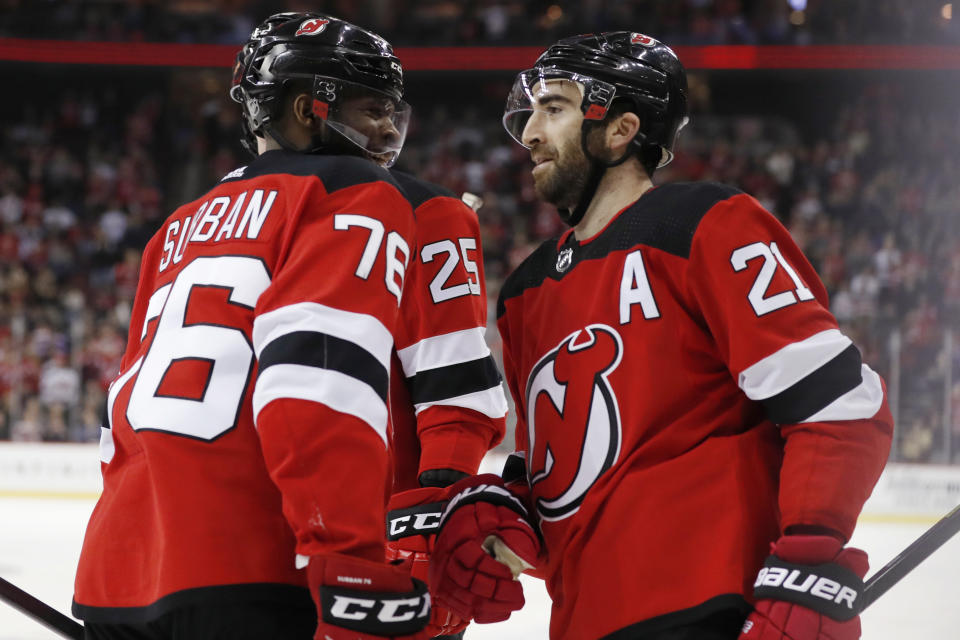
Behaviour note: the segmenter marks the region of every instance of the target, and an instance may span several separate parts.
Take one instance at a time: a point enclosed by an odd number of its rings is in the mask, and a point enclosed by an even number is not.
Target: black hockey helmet
[[[687,85],[685,71],[677,56],[669,47],[650,37],[636,32],[618,31],[576,36],[560,40],[541,55],[532,68],[518,74],[507,101],[503,118],[504,127],[517,142],[523,145],[523,132],[537,103],[537,95],[549,80],[568,80],[578,86],[582,96],[580,108],[585,116],[581,131],[581,146],[591,165],[585,188],[573,210],[560,210],[561,219],[572,226],[579,223],[593,198],[606,169],[620,164],[639,151],[642,160],[649,157],[654,169],[671,162],[677,133],[687,122]],[[636,112],[641,120],[640,130],[632,143],[633,149],[611,163],[594,157],[587,147],[587,134],[603,121],[615,100],[626,100],[628,110]]]
[[[687,122],[687,84],[685,71],[676,54],[667,46],[651,37],[636,32],[618,31],[598,34],[580,35],[563,39],[550,47],[539,57],[533,68],[519,74],[508,99],[503,120],[505,127],[512,137],[522,144],[522,132],[532,112],[535,86],[544,79],[565,78],[578,83],[583,89],[581,108],[587,120],[602,120],[615,99],[627,99],[642,121],[642,128],[634,144],[642,146],[654,145],[661,148],[659,168],[671,162],[678,132]]]
[[[402,147],[411,109],[402,99],[403,91],[402,67],[390,44],[378,35],[335,17],[313,12],[288,12],[272,15],[253,30],[249,40],[237,54],[230,94],[232,99],[242,105],[245,146],[256,154],[255,136],[268,133],[284,146],[284,141],[273,128],[280,116],[285,92],[294,81],[309,82],[313,88],[313,113],[324,120],[335,131],[368,154],[376,155],[391,165]],[[391,120],[399,135],[387,149],[369,149],[366,137],[337,118],[338,102],[346,95],[356,95],[358,91],[371,93],[388,101]],[[313,152],[324,152],[323,140],[318,140]]]

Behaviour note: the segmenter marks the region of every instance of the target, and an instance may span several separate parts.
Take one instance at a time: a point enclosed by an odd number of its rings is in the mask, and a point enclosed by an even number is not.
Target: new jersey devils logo
[[[607,378],[618,365],[622,356],[622,340],[616,330],[604,324],[592,324],[567,336],[534,366],[528,379],[526,391],[531,484],[537,496],[536,507],[541,519],[551,521],[564,519],[577,511],[587,492],[604,472],[612,467],[619,455],[622,438],[618,402]]]
[[[641,46],[650,47],[654,46],[656,44],[656,40],[646,35],[638,33],[633,33],[631,37],[631,44],[640,44]]]
[[[329,19],[318,18],[314,18],[304,21],[295,33],[295,36],[308,35],[316,35],[322,32],[330,21]]]

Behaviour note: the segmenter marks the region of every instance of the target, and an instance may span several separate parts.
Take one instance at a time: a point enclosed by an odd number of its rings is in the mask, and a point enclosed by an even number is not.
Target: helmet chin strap
[[[258,151],[256,137],[252,131],[245,115],[241,115],[241,128],[242,132],[241,143],[244,149],[254,157],[258,156]]]
[[[363,157],[364,153],[363,149],[331,127],[323,126],[322,129],[311,134],[310,143],[304,148],[297,147],[272,124],[263,125],[263,130],[285,150],[298,153],[322,155],[350,155]]]
[[[581,128],[581,134],[580,141],[582,150],[590,165],[587,181],[575,207],[571,209],[557,209],[561,220],[569,226],[576,226],[582,219],[595,196],[600,183],[606,172],[610,168],[618,166],[628,160],[632,153],[630,146],[634,144],[632,140],[627,149],[620,158],[610,162],[606,162],[592,155],[588,149],[587,140],[589,133],[594,129],[594,125],[601,125],[603,121],[586,123]]]

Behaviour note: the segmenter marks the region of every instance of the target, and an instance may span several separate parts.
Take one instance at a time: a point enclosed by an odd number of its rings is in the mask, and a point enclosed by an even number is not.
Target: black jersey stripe
[[[356,379],[370,386],[385,403],[387,399],[389,375],[388,371],[373,354],[353,342],[324,333],[309,331],[296,331],[282,335],[265,346],[259,358],[259,369],[261,373],[270,366],[281,364],[290,364],[307,366],[336,371]]]
[[[419,371],[413,376],[407,378],[412,400],[416,405],[432,402],[440,402],[447,399],[487,390],[498,386],[501,381],[500,373],[491,355],[476,360]]]
[[[641,621],[604,636],[598,640],[635,640],[639,638],[679,637],[692,638],[708,634],[712,637],[721,637],[713,634],[718,631],[727,631],[725,637],[735,638],[752,608],[740,594],[721,594],[693,607],[671,612]]]
[[[75,599],[72,603],[71,613],[76,617],[89,623],[140,625],[154,620],[174,610],[195,606],[199,612],[206,608],[228,605],[241,605],[245,603],[276,603],[282,607],[296,608],[315,611],[309,590],[304,587],[294,585],[273,583],[247,583],[193,588],[177,591],[161,598],[146,606],[136,607],[103,607],[80,604]]]
[[[556,238],[546,241],[512,273],[502,287],[497,307],[497,317],[503,316],[506,300],[523,294],[525,290],[538,287],[547,279],[558,281],[575,270],[576,266],[583,261],[602,259],[615,252],[630,250],[641,244],[683,258],[689,258],[695,232],[704,216],[718,203],[742,194],[739,190],[722,184],[707,182],[693,183],[671,183],[650,190],[613,221],[610,228],[599,237],[581,247],[570,233],[563,248],[572,248],[572,263],[561,272],[556,269],[558,253]]]
[[[847,348],[821,367],[782,392],[761,401],[766,409],[769,419],[778,424],[795,424],[803,421],[821,410],[862,383],[862,361],[860,352],[855,345],[851,344]]]

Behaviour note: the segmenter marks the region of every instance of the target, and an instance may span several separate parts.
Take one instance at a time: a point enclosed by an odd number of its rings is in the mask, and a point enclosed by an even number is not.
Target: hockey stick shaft
[[[958,506],[940,520],[866,581],[864,591],[861,597],[861,611],[868,607],[952,537],[960,530],[960,506]]]
[[[4,601],[34,620],[65,638],[73,640],[82,640],[84,636],[83,626],[55,609],[2,578],[0,578],[0,600]]]

